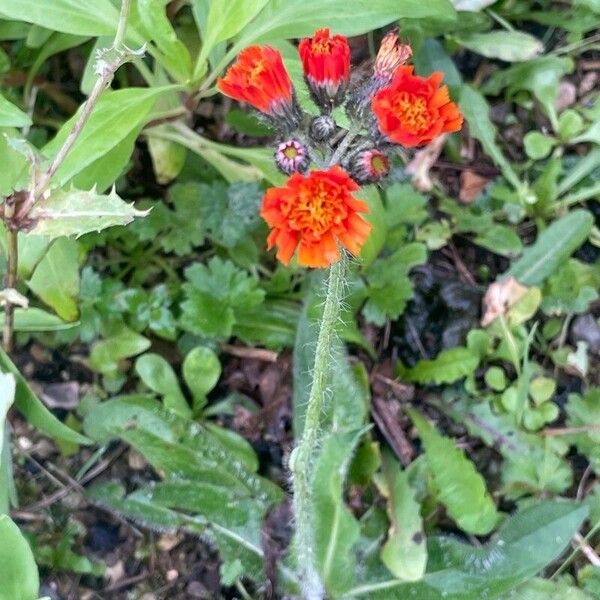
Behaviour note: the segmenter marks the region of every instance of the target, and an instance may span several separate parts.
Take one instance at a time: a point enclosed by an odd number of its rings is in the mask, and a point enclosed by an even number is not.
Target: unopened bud
[[[390,164],[389,159],[382,151],[372,148],[360,152],[351,158],[350,163],[350,172],[353,179],[360,184],[365,184],[374,183],[380,180],[388,174],[390,169]]]
[[[289,175],[295,172],[305,172],[310,164],[310,160],[306,146],[296,139],[289,139],[279,144],[274,155],[276,166],[284,173]]]
[[[337,128],[334,119],[327,115],[321,115],[323,116],[316,117],[311,121],[310,128],[310,135],[313,140],[317,142],[322,142],[331,138]]]

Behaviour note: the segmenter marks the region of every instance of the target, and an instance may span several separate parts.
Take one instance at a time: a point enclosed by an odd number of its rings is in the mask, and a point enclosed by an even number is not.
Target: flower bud
[[[350,161],[350,170],[352,178],[359,184],[365,184],[374,183],[380,180],[388,174],[390,169],[390,165],[388,157],[378,149],[372,148],[362,151],[353,156]]]
[[[322,142],[330,139],[336,130],[336,123],[329,115],[322,115],[313,119],[310,124],[310,129],[309,131],[311,139],[317,142]]]
[[[305,172],[310,164],[310,160],[306,146],[296,139],[289,139],[279,144],[274,155],[276,165],[283,173],[289,175],[295,172]]]

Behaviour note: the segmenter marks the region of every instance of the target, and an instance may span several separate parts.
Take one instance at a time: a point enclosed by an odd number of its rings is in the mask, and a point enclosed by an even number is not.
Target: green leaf
[[[164,227],[164,231],[160,238],[161,245],[166,252],[173,252],[179,256],[184,256],[190,253],[194,247],[200,246],[204,242],[205,232],[200,211],[201,191],[200,183],[192,182],[174,184],[169,190],[169,195],[172,201],[172,210],[168,210],[162,203],[157,203],[153,211],[157,211],[156,220]],[[154,236],[145,236],[144,239],[153,239]]]
[[[0,11],[4,17],[36,24],[46,28],[73,34],[90,36],[105,35],[111,35],[115,33],[119,15],[117,8],[108,0],[100,0],[91,5],[85,0],[49,0],[41,4],[36,0],[21,0],[17,3],[10,0],[0,0]]]
[[[27,283],[30,289],[49,306],[53,308],[61,319],[65,321],[76,321],[79,316],[79,310],[77,302],[79,291],[79,252],[78,245],[75,240],[63,237],[56,239],[40,262]]]
[[[135,209],[132,204],[125,203],[116,193],[114,188],[109,195],[98,194],[95,190],[88,191],[72,190],[53,190],[49,196],[38,201],[30,212],[29,217],[37,221],[31,231],[34,235],[42,235],[52,239],[59,237],[72,235],[79,236],[92,231],[100,231],[106,228],[119,225],[127,225],[136,217],[144,217],[149,211],[140,211]]]
[[[550,153],[555,143],[554,138],[537,131],[529,131],[524,137],[524,147],[526,152],[529,157],[535,160],[540,160],[547,157]]]
[[[74,444],[89,444],[90,440],[62,423],[46,408],[29,387],[27,383],[5,352],[0,347],[0,367],[5,371],[13,374],[16,381],[16,391],[14,405],[27,420],[29,424],[37,428],[51,438]]]
[[[344,433],[331,433],[322,443],[322,448],[315,469],[312,487],[313,495],[315,554],[315,562],[325,588],[332,597],[343,597],[344,592],[354,583],[356,564],[353,548],[359,537],[359,524],[344,503],[343,494],[344,484],[351,458],[363,432],[354,432]]]
[[[31,120],[27,114],[23,112],[13,104],[7,100],[0,93],[0,127],[17,127],[19,128],[31,125]]]
[[[480,356],[467,347],[456,347],[450,349],[441,351],[435,358],[430,360],[424,359],[420,360],[413,369],[405,369],[402,374],[409,380],[422,384],[429,383],[441,384],[446,383],[452,383],[458,380],[473,374],[479,364]]]
[[[523,284],[530,286],[538,285],[554,273],[561,263],[565,260],[588,238],[594,221],[591,213],[580,209],[567,214],[552,223],[539,234],[535,242],[524,250],[522,257],[511,266],[504,276],[513,276]]]
[[[566,581],[556,580],[548,580],[536,578],[520,586],[508,594],[500,596],[498,600],[514,600],[518,598],[520,600],[592,600],[592,597],[585,593],[584,591],[570,585]]]
[[[29,175],[29,169],[30,165],[25,155],[15,147],[23,142],[14,129],[5,128],[7,129],[0,128],[0,154],[3,160],[3,167],[0,171],[0,196],[8,196],[16,189],[26,188]]]
[[[163,397],[163,403],[165,407],[184,417],[191,417],[191,409],[182,393],[175,373],[170,365],[162,356],[152,353],[147,353],[137,359],[135,366],[135,370],[146,386]]]
[[[31,549],[15,523],[6,515],[0,515],[0,558],[0,580],[3,584],[0,588],[0,600],[34,600],[38,599],[39,581],[38,571]]]
[[[472,547],[453,538],[431,538],[428,545],[429,557],[428,572],[422,582],[414,583],[404,583],[397,580],[381,581],[361,585],[345,595],[349,598],[367,598],[371,600],[462,600],[480,600],[484,598],[494,598],[531,578],[543,568],[559,557],[581,525],[587,514],[586,507],[574,503],[545,501],[528,507],[506,520],[492,541],[479,547]]]
[[[436,487],[440,501],[446,506],[448,513],[465,532],[481,535],[486,535],[498,524],[499,516],[493,501],[486,488],[484,479],[476,470],[472,462],[455,445],[454,441],[439,434],[424,417],[414,410],[410,410],[409,414],[418,431],[424,446],[426,459]]]
[[[184,43],[179,39],[166,13],[166,3],[162,0],[138,0],[137,6],[141,24],[145,30],[146,37],[155,41],[160,53],[157,59],[166,70],[179,80],[184,82],[190,78],[192,73],[192,61],[188,50]]]
[[[206,402],[206,395],[216,386],[221,374],[221,365],[218,356],[211,348],[204,346],[199,346],[189,351],[185,358],[182,367],[183,376],[186,383],[192,393],[194,400],[194,407],[197,409],[202,408]]]
[[[260,305],[264,298],[264,291],[258,287],[258,280],[244,271],[238,268],[231,262],[215,257],[209,261],[208,266],[198,263],[186,268],[185,275],[188,282],[183,284],[186,300],[181,304],[182,312],[181,322],[183,328],[191,332],[208,337],[228,338],[236,321],[236,309],[248,309]]]
[[[90,117],[70,152],[53,177],[53,182],[60,187],[72,180],[78,188],[91,188],[96,180],[90,180],[90,173],[107,170],[109,175],[104,174],[103,186],[99,186],[100,190],[112,184],[120,174],[130,157],[135,139],[145,123],[148,114],[159,96],[173,91],[174,85],[154,88],[127,88],[115,91],[109,90],[101,96]],[[79,115],[81,109],[63,125],[53,140],[43,148],[43,152],[50,157],[54,157],[64,143]]]
[[[501,170],[504,177],[516,190],[521,189],[522,183],[495,140],[497,131],[489,117],[490,107],[483,95],[474,88],[468,85],[463,85],[460,97],[460,106],[469,125],[469,133],[482,144],[484,150]]]
[[[387,513],[390,520],[390,526],[387,540],[381,551],[381,558],[383,562],[393,575],[399,579],[407,581],[418,581],[424,576],[427,560],[426,538],[423,529],[423,524],[420,514],[420,505],[415,496],[415,491],[410,485],[407,471],[400,470],[399,465],[388,455],[384,461],[384,474],[386,482]]]
[[[567,423],[569,427],[580,427],[589,428],[590,430],[569,436],[571,443],[575,444],[579,452],[589,460],[592,467],[596,473],[600,473],[600,388],[596,387],[591,387],[584,395],[574,394],[569,394],[566,409],[568,417]]]
[[[364,218],[372,225],[372,229],[365,243],[362,247],[360,253],[360,261],[363,266],[368,266],[376,259],[384,245],[387,234],[387,226],[385,210],[377,187],[373,185],[361,187],[358,196],[369,206],[369,211]]]
[[[255,41],[264,41],[282,38],[293,38],[312,35],[315,29],[315,15],[318,15],[318,27],[328,27],[338,33],[349,35],[358,35],[378,28],[404,17],[417,18],[427,18],[434,17],[446,20],[454,20],[456,14],[449,0],[432,0],[426,3],[415,0],[405,0],[400,4],[395,0],[372,0],[368,3],[358,0],[328,0],[327,4],[319,0],[306,0],[302,2],[290,2],[286,0],[271,0],[259,15],[241,33],[236,47],[244,47]]]
[[[444,73],[444,83],[449,86],[453,93],[459,89],[462,84],[462,77],[453,60],[448,54],[441,43],[437,39],[427,38],[413,56],[413,61],[417,73],[421,76],[427,76],[436,71],[440,71]]]
[[[16,308],[14,311],[14,321],[13,325],[14,331],[27,332],[61,331],[75,327],[79,323],[75,322],[69,323],[65,322],[57,316],[35,307],[31,307],[26,309]],[[0,328],[4,322],[4,313],[0,311]]]
[[[216,44],[222,41],[230,39],[242,30],[264,7],[270,0],[256,0],[252,2],[245,0],[230,0],[226,2],[211,2],[209,10],[201,52],[196,65],[194,78],[201,76],[205,62]]]
[[[496,58],[508,62],[520,62],[530,60],[543,52],[543,43],[532,35],[519,31],[494,31],[483,33],[472,33],[452,36],[458,43],[472,51],[489,58]]]
[[[119,370],[119,361],[140,354],[149,348],[151,344],[150,340],[127,327],[122,326],[117,332],[107,339],[98,342],[92,347],[89,358],[89,366],[93,369],[105,375],[114,376]]]
[[[385,324],[386,319],[397,319],[403,311],[408,300],[413,296],[413,285],[408,276],[410,269],[417,265],[422,264],[427,261],[427,252],[425,244],[414,242],[402,246],[388,257],[377,259],[369,268],[366,275],[368,286],[368,299],[363,309],[363,314],[368,321],[380,326]]]

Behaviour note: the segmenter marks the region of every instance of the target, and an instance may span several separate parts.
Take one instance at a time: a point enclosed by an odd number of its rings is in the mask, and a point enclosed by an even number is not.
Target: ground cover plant
[[[125,0],[0,0],[0,247],[2,344],[0,369],[0,600],[238,598],[592,599],[600,597],[599,377],[600,5],[596,0],[370,0]]]

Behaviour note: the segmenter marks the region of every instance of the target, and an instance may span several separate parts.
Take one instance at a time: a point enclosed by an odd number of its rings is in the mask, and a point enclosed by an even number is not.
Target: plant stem
[[[18,259],[18,231],[7,227],[7,271],[5,287],[10,290],[16,288]],[[14,313],[14,306],[7,296],[4,314],[3,337],[3,344],[4,350],[8,353],[12,352],[13,347]],[[10,212],[8,204],[6,207],[6,213]],[[14,204],[11,209],[14,210]]]
[[[323,596],[322,587],[315,567],[314,548],[314,519],[312,503],[312,462],[313,452],[317,444],[321,412],[330,369],[331,346],[335,336],[335,329],[339,316],[345,282],[346,258],[342,253],[342,258],[330,268],[326,297],[316,347],[312,384],[309,396],[302,437],[290,460],[294,489],[293,505],[296,527],[296,540],[299,566],[302,571],[300,579],[303,583],[305,597],[309,600],[320,600]]]

